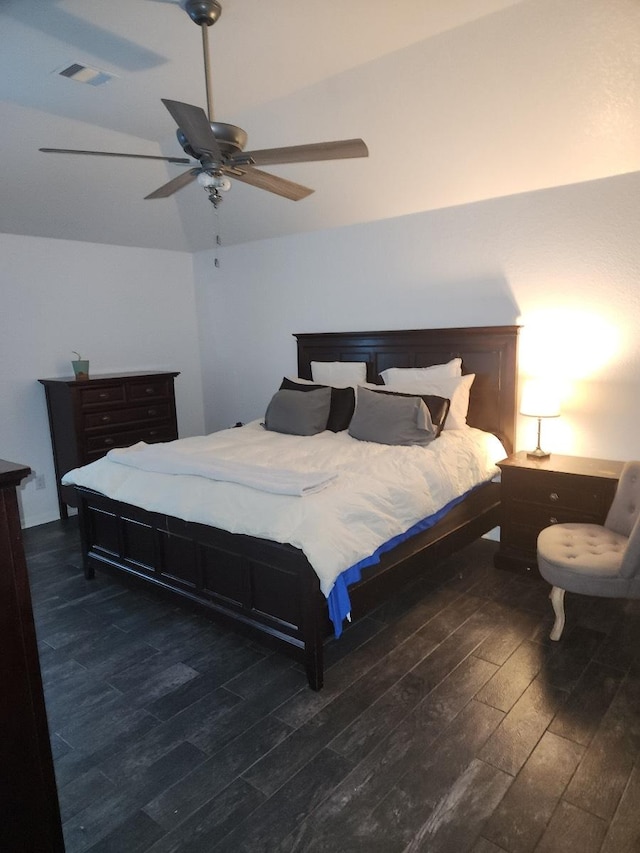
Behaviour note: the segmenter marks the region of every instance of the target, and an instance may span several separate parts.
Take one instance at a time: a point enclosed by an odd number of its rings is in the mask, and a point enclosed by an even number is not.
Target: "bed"
[[[300,547],[226,530],[116,500],[88,487],[76,485],[85,576],[92,579],[96,568],[107,569],[153,587],[294,656],[304,665],[310,687],[318,691],[323,685],[323,644],[334,631],[317,574]],[[512,451],[515,431],[518,327],[510,326],[405,331],[297,334],[297,376],[311,381],[311,362],[365,362],[368,382],[379,386],[381,372],[389,368],[425,367],[462,357],[463,373],[476,375],[471,388],[467,424],[497,436],[508,453]],[[451,507],[438,522],[382,552],[378,562],[358,572],[361,579],[349,586],[350,616],[354,620],[378,605],[401,586],[421,573],[431,571],[440,561],[499,524],[500,490],[498,482],[485,482]]]

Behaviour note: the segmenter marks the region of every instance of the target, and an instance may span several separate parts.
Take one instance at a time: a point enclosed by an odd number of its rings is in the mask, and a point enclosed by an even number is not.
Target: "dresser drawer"
[[[91,408],[97,405],[119,403],[125,403],[125,391],[123,383],[111,386],[102,385],[95,387],[89,387],[81,389],[80,394],[80,404],[83,409],[89,407]]]
[[[90,413],[84,416],[84,427],[88,430],[94,430],[144,421],[164,421],[170,418],[171,414],[169,403],[157,403],[149,406],[140,406],[122,409],[116,409]]]
[[[157,399],[168,399],[170,396],[170,387],[168,382],[163,379],[157,379],[144,382],[130,382],[126,383],[126,393],[128,402],[138,402]]]
[[[87,439],[87,454],[91,461],[104,455],[108,450],[118,447],[127,447],[141,441],[152,443],[174,440],[176,436],[174,427],[170,424],[167,425],[143,427],[138,429],[93,436]]]

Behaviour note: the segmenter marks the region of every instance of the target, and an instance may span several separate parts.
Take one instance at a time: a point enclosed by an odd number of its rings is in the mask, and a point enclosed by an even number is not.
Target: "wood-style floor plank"
[[[547,731],[543,736],[497,808],[489,819],[483,830],[483,836],[513,853],[529,853],[534,849],[553,813],[584,752],[584,748]]]
[[[614,814],[640,751],[640,676],[634,671],[627,674],[588,748],[566,792],[566,800],[608,821]]]

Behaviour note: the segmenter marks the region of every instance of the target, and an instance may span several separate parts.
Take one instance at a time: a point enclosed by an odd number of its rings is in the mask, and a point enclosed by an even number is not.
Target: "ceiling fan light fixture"
[[[200,172],[197,177],[197,181],[200,186],[207,188],[215,185],[215,180],[214,176],[206,172]]]
[[[207,189],[213,188],[227,192],[231,187],[231,182],[226,176],[213,174],[202,170],[197,177],[197,181],[199,185]]]

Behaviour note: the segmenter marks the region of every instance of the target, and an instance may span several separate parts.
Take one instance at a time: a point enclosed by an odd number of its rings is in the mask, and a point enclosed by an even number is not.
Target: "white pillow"
[[[462,374],[462,359],[458,357],[451,360],[445,364],[441,364],[418,368],[390,368],[380,372],[383,380],[386,385],[391,385],[396,382],[406,379],[411,380],[419,380],[424,379],[428,381],[435,379],[450,377],[460,377]]]
[[[312,377],[314,382],[335,387],[342,387],[355,386],[366,382],[366,368],[367,366],[365,362],[324,362],[312,361],[311,365]]]
[[[406,377],[393,383],[393,385],[386,385],[389,389],[405,393],[422,394],[429,394],[444,397],[450,399],[450,409],[444,425],[444,430],[461,429],[466,425],[466,420],[469,404],[469,395],[471,386],[475,378],[475,374],[467,374],[459,377],[428,378],[424,375],[422,379]]]

